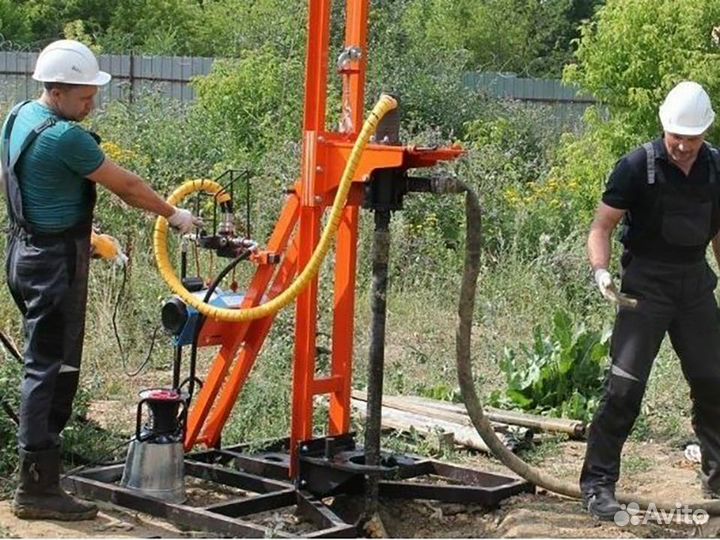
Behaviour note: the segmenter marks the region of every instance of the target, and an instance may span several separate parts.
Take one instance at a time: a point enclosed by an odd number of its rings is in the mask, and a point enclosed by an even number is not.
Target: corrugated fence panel
[[[486,94],[490,97],[512,99],[528,101],[539,101],[551,103],[562,102],[584,103],[589,104],[595,101],[592,97],[583,95],[574,88],[564,84],[560,80],[522,78],[500,73],[467,73],[463,82],[470,87]]]
[[[193,78],[210,73],[214,59],[205,57],[156,56],[138,55],[100,55],[99,60],[100,68],[113,76],[111,83],[100,91],[99,102],[101,106],[115,100],[131,102],[144,94],[153,93],[184,101],[195,100],[195,92],[190,83]],[[578,122],[587,107],[594,102],[592,97],[579,94],[576,89],[563,84],[559,80],[522,78],[502,73],[467,73],[462,80],[464,84],[492,98],[540,103],[549,106],[561,124]],[[0,52],[0,102],[7,103],[33,98],[39,95],[42,86],[31,78],[38,52]]]
[[[549,108],[552,117],[558,125],[575,129],[581,125],[583,115],[588,107],[596,102],[591,96],[583,95],[574,87],[563,84],[560,80],[523,78],[501,73],[484,72],[486,73],[467,73],[463,81],[465,85],[485,94],[490,98],[534,104]]]
[[[214,59],[202,57],[153,56],[137,55],[99,55],[99,64],[101,69],[111,74],[113,78],[110,84],[99,92],[99,106],[114,100],[123,100],[131,102],[139,96],[148,93],[155,93],[185,101],[192,101],[196,96],[190,85],[191,78],[210,73]],[[37,97],[42,89],[40,84],[32,79],[32,73],[38,53],[12,52],[0,52],[0,102],[8,103]]]

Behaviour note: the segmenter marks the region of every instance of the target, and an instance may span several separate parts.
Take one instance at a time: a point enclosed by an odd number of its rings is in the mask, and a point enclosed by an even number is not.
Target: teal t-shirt
[[[21,156],[15,168],[20,185],[25,219],[39,232],[58,232],[80,223],[90,218],[93,186],[86,176],[96,170],[104,161],[104,154],[91,134],[76,123],[61,119],[50,109],[38,101],[32,101],[20,109],[10,136],[10,157],[12,161],[18,153],[23,142],[31,130],[38,126],[49,117],[57,117],[57,123],[40,134]]]

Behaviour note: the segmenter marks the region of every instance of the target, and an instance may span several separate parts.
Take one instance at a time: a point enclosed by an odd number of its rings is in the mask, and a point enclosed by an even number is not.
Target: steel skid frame
[[[359,535],[357,514],[338,513],[333,507],[333,498],[339,495],[357,495],[363,493],[368,475],[380,472],[379,495],[385,498],[428,499],[451,503],[476,504],[491,508],[507,497],[525,492],[533,492],[534,487],[524,480],[448,464],[418,456],[384,454],[381,470],[370,471],[363,463],[364,455],[362,449],[355,446],[353,433],[338,437],[323,437],[306,441],[300,448],[300,476],[294,483],[289,479],[291,439],[268,442],[258,450],[256,442],[250,447],[242,445],[187,454],[185,460],[185,479],[202,479],[213,488],[230,487],[241,491],[237,496],[203,505],[190,503],[174,504],[119,486],[125,464],[121,463],[87,469],[63,480],[63,487],[82,496],[104,501],[162,518],[180,527],[203,530],[224,536],[239,537],[354,537]],[[304,532],[278,530],[263,524],[258,516],[279,511],[302,517],[305,523]]]
[[[253,492],[251,496],[202,507],[185,504],[171,504],[119,486],[123,465],[96,467],[64,479],[65,485],[79,494],[108,501],[165,518],[178,524],[233,536],[265,536],[270,531],[243,518],[259,512],[293,505],[318,528],[307,536],[354,536],[356,524],[343,522],[322,500],[338,493],[361,493],[370,477],[378,483],[380,496],[430,499],[495,505],[504,498],[533,488],[524,480],[457,467],[414,456],[383,455],[379,465],[366,465],[362,448],[357,447],[350,429],[353,344],[359,212],[368,186],[378,170],[401,171],[401,175],[379,175],[383,181],[400,178],[405,170],[427,167],[456,158],[464,152],[459,148],[413,148],[380,141],[369,144],[362,155],[336,237],[331,361],[329,373],[316,374],[316,343],[318,304],[318,281],[316,277],[297,299],[292,384],[292,415],[290,436],[251,453],[246,447],[221,448],[221,435],[274,321],[274,316],[243,323],[206,322],[199,338],[199,346],[220,346],[187,418],[185,475]],[[331,0],[309,0],[302,165],[300,178],[290,191],[264,253],[274,255],[257,260],[258,267],[245,294],[242,308],[253,307],[280,294],[307,264],[320,238],[322,213],[332,204],[342,173],[363,122],[367,57],[367,28],[369,0],[346,0],[345,50],[337,67],[343,83],[341,129],[332,132],[326,126]],[[329,395],[328,427],[325,437],[314,438],[313,413],[317,395]],[[412,477],[440,477],[440,482],[408,482]],[[191,453],[200,444],[210,450]]]

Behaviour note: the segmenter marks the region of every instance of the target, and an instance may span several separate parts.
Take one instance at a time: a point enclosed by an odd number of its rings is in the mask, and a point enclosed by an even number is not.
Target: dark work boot
[[[699,474],[699,476],[701,483],[702,494],[704,499],[720,499],[720,491],[716,488],[711,487],[708,475],[701,471]]]
[[[12,508],[14,515],[22,519],[50,519],[66,521],[75,521],[95,518],[98,510],[95,504],[75,498],[64,491],[59,485],[61,461],[59,448],[33,452],[20,450],[20,458],[19,485],[15,493]]]
[[[595,486],[583,491],[583,502],[589,513],[593,516],[603,521],[612,521],[618,511],[623,510],[615,497],[615,493],[614,486],[603,485]]]

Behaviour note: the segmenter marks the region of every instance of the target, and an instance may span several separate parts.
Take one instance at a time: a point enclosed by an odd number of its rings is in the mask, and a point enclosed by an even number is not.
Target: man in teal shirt
[[[49,45],[39,54],[33,78],[44,84],[42,96],[36,101],[18,104],[5,121],[2,132],[2,170],[10,222],[6,264],[8,287],[23,316],[25,331],[24,370],[21,392],[18,437],[20,460],[19,485],[13,501],[13,511],[19,518],[74,520],[94,518],[98,510],[95,505],[70,496],[60,488],[60,434],[71,415],[73,401],[78,385],[84,333],[91,228],[97,183],[106,187],[130,205],[166,218],[183,235],[200,222],[189,211],[171,206],[137,175],[115,164],[102,153],[96,136],[74,122],[82,121],[92,110],[98,87],[109,83],[110,75],[99,70],[96,58],[86,46],[74,40],[60,40]]]

